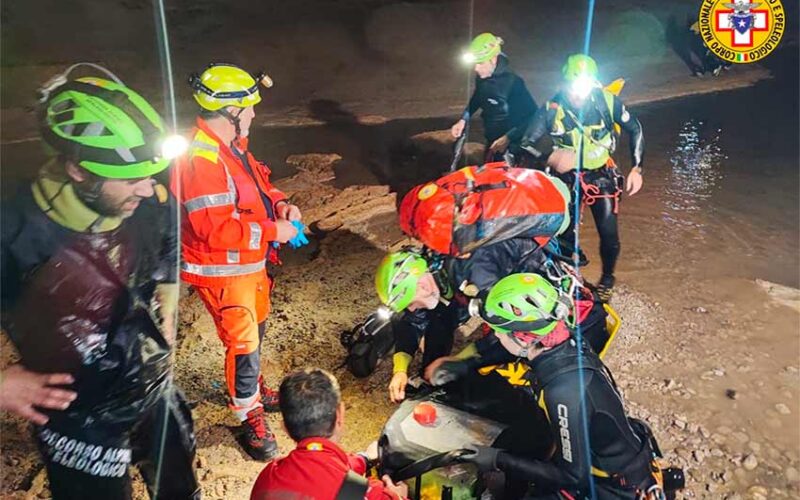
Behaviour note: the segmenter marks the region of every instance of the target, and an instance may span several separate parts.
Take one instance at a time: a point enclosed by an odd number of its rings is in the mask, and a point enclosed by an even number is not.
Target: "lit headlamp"
[[[596,80],[586,75],[582,75],[571,82],[569,89],[570,94],[581,99],[585,99],[597,85]]]
[[[392,317],[393,313],[389,308],[384,306],[380,306],[376,311],[376,314],[378,318],[382,320],[387,321]]]
[[[166,137],[161,141],[160,148],[160,157],[163,159],[172,160],[184,154],[188,148],[188,141],[181,135],[174,134]]]

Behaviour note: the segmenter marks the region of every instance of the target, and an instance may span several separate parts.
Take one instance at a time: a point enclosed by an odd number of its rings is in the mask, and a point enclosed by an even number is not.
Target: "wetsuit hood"
[[[563,374],[578,370],[580,366],[583,370],[603,371],[603,364],[594,352],[584,343],[579,346],[574,337],[544,352],[533,359],[530,363],[531,371],[536,374],[536,381],[539,388],[543,388],[552,381]],[[582,358],[580,365],[578,358]]]
[[[496,74],[501,74],[510,71],[510,64],[508,59],[505,54],[502,53],[498,55],[498,59],[496,67],[493,73],[493,77]]]
[[[476,73],[475,78],[475,82],[484,82],[505,74],[511,72],[509,60],[505,54],[501,53],[498,56],[497,64],[492,74],[488,78],[482,79]]]

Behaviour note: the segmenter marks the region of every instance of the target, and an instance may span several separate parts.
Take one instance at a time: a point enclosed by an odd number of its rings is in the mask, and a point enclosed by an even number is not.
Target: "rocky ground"
[[[340,379],[347,410],[346,448],[360,450],[376,437],[392,409],[384,390],[391,373],[386,363],[368,380],[357,380],[339,367],[344,355],[337,336],[374,309],[373,272],[383,254],[405,241],[396,224],[396,193],[420,178],[419,162],[449,157],[446,131],[432,131],[411,139],[400,166],[362,154],[372,126],[407,118],[437,117],[446,122],[459,113],[467,95],[467,77],[454,59],[470,34],[490,29],[504,35],[508,54],[540,102],[553,91],[563,56],[580,49],[580,37],[554,36],[553,31],[582,34],[585,3],[573,1],[532,9],[528,0],[399,2],[376,0],[265,2],[239,1],[220,13],[213,0],[166,2],[176,78],[177,109],[182,128],[190,126],[191,99],[182,83],[186,74],[202,68],[210,59],[266,68],[277,82],[259,109],[257,137],[268,139],[278,125],[327,125],[329,145],[295,138],[283,159],[293,174],[278,183],[301,206],[312,233],[309,247],[283,251],[262,367],[273,384],[290,369],[312,364],[333,370]],[[623,206],[625,254],[620,265],[620,285],[612,303],[623,318],[623,326],[607,361],[624,391],[630,413],[651,422],[668,461],[688,470],[688,486],[679,498],[797,498],[800,494],[800,371],[798,335],[800,293],[770,282],[700,273],[688,279],[638,246],[657,238],[647,230],[650,221],[635,202]],[[161,102],[160,63],[149,0],[108,1],[100,11],[88,1],[9,0],[3,4],[1,108],[4,183],[30,175],[42,155],[37,140],[33,88],[76,59],[104,63],[155,102]],[[627,77],[625,100],[631,103],[750,85],[771,75],[769,64],[737,67],[718,79],[692,79],[670,44],[671,35],[698,3],[649,1],[599,2],[592,44],[605,78]],[[236,423],[225,405],[222,350],[211,321],[197,298],[186,288],[182,297],[176,379],[192,402],[199,445],[197,466],[205,498],[244,499],[262,465],[247,459],[233,440]],[[4,414],[0,418],[0,499],[49,498],[45,476],[25,424]],[[292,448],[275,415],[270,420],[284,452]],[[2,366],[15,356],[5,336],[0,336]],[[596,248],[593,231],[587,231],[586,247]],[[796,27],[788,30],[786,43],[797,40]],[[338,130],[359,128],[361,135],[350,136]],[[145,498],[141,482],[136,482],[136,498]],[[469,145],[472,158],[480,157],[480,147]],[[81,26],[82,38],[69,35],[75,26]],[[758,252],[758,245],[743,242],[748,252]],[[714,269],[715,255],[702,255]],[[296,129],[310,138],[315,129]],[[594,262],[587,275],[599,272]]]
[[[800,413],[797,391],[800,373],[796,357],[793,362],[784,362],[787,348],[797,352],[797,338],[788,338],[798,318],[800,295],[797,290],[762,282],[752,284],[757,297],[755,308],[744,313],[734,310],[730,297],[684,296],[660,301],[625,283],[620,286],[612,302],[624,323],[607,361],[625,395],[630,413],[651,423],[669,462],[687,470],[688,486],[680,498],[793,498],[800,494],[797,418]],[[311,364],[331,370],[340,378],[348,415],[344,447],[358,451],[378,436],[383,422],[393,411],[385,390],[391,372],[385,362],[371,378],[359,381],[339,367],[344,353],[338,342],[339,333],[364,317],[376,305],[372,287],[373,271],[385,251],[406,241],[396,226],[395,195],[382,186],[334,187],[334,166],[342,157],[330,154],[313,154],[288,157],[299,173],[277,183],[303,207],[312,232],[311,244],[299,251],[283,251],[284,266],[279,268],[262,368],[271,383],[277,383],[282,373]],[[223,354],[212,323],[192,291],[184,289],[181,307],[176,379],[192,403],[198,441],[198,473],[205,498],[245,499],[262,465],[247,458],[234,442],[235,421],[226,406],[222,373]],[[3,459],[2,498],[48,498],[46,479],[22,421],[2,416]],[[777,327],[768,317],[783,318],[778,333],[787,340],[764,339],[761,348],[741,350],[736,332]],[[269,418],[284,453],[293,447],[275,415]],[[766,366],[769,374],[757,377]],[[137,482],[138,496],[145,494]]]

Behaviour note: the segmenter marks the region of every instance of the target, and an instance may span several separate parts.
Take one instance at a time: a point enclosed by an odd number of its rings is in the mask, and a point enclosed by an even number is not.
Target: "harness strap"
[[[584,178],[586,171],[576,172],[576,176],[580,184],[583,194],[581,205],[581,217],[584,205],[592,206],[599,199],[607,198],[613,200],[613,212],[616,216],[619,211],[619,204],[620,196],[623,190],[622,183],[617,179],[622,176],[618,173],[617,168],[611,161],[603,168],[603,172],[611,177],[614,181],[616,189],[613,193],[609,193],[603,194],[597,185],[587,182]]]

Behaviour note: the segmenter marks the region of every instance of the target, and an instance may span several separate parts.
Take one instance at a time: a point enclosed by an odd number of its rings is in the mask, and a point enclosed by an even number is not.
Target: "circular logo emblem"
[[[418,196],[418,200],[425,200],[429,198],[435,194],[438,189],[438,185],[432,183],[426,185],[419,191]]]
[[[699,13],[698,32],[707,48],[719,58],[732,63],[751,63],[764,58],[776,48],[782,37],[785,30],[786,16],[780,0],[762,0],[758,1],[742,0],[703,0]]]

